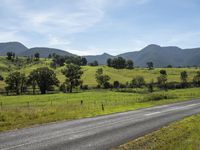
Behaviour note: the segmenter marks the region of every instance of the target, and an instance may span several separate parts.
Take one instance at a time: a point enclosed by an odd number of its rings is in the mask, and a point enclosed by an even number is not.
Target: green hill
[[[145,68],[137,68],[132,70],[124,69],[119,70],[105,66],[99,66],[95,67],[87,66],[83,66],[82,68],[84,72],[83,76],[82,77],[83,83],[89,86],[90,87],[95,87],[97,84],[95,78],[95,73],[98,68],[103,68],[105,74],[109,75],[111,78],[111,83],[116,80],[120,81],[122,83],[130,82],[134,76],[142,76],[144,77],[146,82],[150,82],[153,79],[155,82],[159,74],[159,70],[160,72],[161,68],[157,68],[153,70],[149,70]],[[27,75],[33,70],[40,67],[44,67],[46,66],[50,67],[51,60],[49,59],[42,59],[41,58],[39,62],[34,62],[30,64],[26,64],[26,62],[25,58],[20,58],[20,63],[17,63],[9,61],[4,57],[0,57],[0,74],[5,78],[10,72],[19,71],[23,72]],[[179,82],[180,80],[180,72],[184,71],[188,71],[189,78],[191,81],[193,77],[197,70],[198,69],[192,68],[165,68],[168,74],[168,81],[170,82],[174,81]],[[62,83],[65,79],[66,78],[62,75],[61,71],[63,67],[59,67],[56,69],[52,69],[56,72],[57,76]],[[0,83],[0,89],[4,89],[5,84],[2,80]],[[24,67],[20,67],[19,65],[20,64]]]

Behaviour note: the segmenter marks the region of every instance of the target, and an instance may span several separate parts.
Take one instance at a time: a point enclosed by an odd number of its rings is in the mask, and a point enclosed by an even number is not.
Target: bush
[[[151,94],[150,94],[143,99],[143,101],[157,101],[167,99],[174,99],[178,97],[175,95],[164,93],[153,93]]]
[[[126,88],[126,85],[122,83],[120,83],[119,87],[122,88]]]
[[[0,81],[3,81],[4,79],[2,75],[0,75]]]
[[[117,89],[118,88],[120,87],[120,82],[118,81],[114,81],[113,83],[113,87]]]
[[[81,88],[83,90],[88,90],[88,85],[82,85]]]

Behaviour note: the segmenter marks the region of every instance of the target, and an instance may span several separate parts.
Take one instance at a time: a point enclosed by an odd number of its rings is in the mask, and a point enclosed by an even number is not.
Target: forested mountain
[[[96,60],[99,64],[103,65],[106,64],[108,58],[121,57],[135,61],[134,62],[135,66],[146,66],[147,61],[148,62],[153,62],[155,67],[166,67],[167,65],[171,65],[175,67],[182,66],[192,66],[196,65],[200,66],[200,48],[188,49],[183,49],[174,46],[164,47],[159,46],[159,45],[152,44],[148,46],[139,51],[128,52],[115,56],[109,55],[111,54],[104,53],[101,55],[93,55],[83,56],[87,59],[88,63],[90,63]],[[13,52],[18,56],[29,56],[33,55],[38,52],[39,54],[40,52],[40,57],[48,57],[50,53],[51,54],[55,53],[59,55],[65,56],[78,56],[76,55],[63,50],[51,48],[38,47],[29,49],[25,46],[22,44],[18,42],[9,42],[7,43],[0,43],[0,54],[1,56],[5,56],[7,52]]]

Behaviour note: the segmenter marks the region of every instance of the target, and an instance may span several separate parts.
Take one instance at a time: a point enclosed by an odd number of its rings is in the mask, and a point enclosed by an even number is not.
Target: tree
[[[193,79],[193,83],[198,86],[200,86],[200,71],[197,71],[197,72]]]
[[[29,79],[35,80],[33,82],[32,80],[33,88],[35,85],[33,84],[37,83],[38,88],[39,87],[41,94],[46,94],[47,89],[48,90],[50,90],[54,87],[52,86],[59,86],[59,81],[56,76],[55,72],[47,67],[43,67],[36,69],[31,72],[29,76]]]
[[[163,75],[167,75],[167,74],[166,70],[160,70],[160,74]]]
[[[65,83],[66,81],[66,83],[69,88],[69,92],[72,93],[72,89],[75,87],[79,86],[81,83],[81,77],[83,73],[83,71],[82,71],[80,66],[72,64],[68,64],[65,69],[62,70],[63,75],[65,75],[66,79]]]
[[[52,57],[51,53],[50,55],[49,53],[48,58],[51,59]]]
[[[98,86],[101,86],[102,84],[101,77],[103,74],[103,70],[104,69],[100,68],[98,69],[97,70],[95,75],[96,79],[96,80],[98,84]]]
[[[143,76],[136,76],[136,77],[132,79],[131,84],[133,87],[141,88],[144,84],[145,86],[145,81]]]
[[[112,59],[110,58],[108,59],[107,60],[107,65],[108,67],[112,67]]]
[[[5,81],[8,86],[7,85],[6,89],[11,91],[15,91],[15,92],[18,96],[21,92],[22,94],[26,88],[26,83],[27,79],[25,75],[25,74],[18,72],[14,72],[10,74],[9,74]]]
[[[2,75],[0,75],[0,81],[3,81],[4,79]]]
[[[37,75],[37,72],[35,71],[33,72],[30,74],[29,74],[27,82],[28,85],[32,86],[33,92],[34,95],[35,93],[35,92],[37,84],[37,77],[36,79]]]
[[[187,86],[188,75],[186,71],[183,71],[182,73],[181,71],[180,78],[182,82],[182,86],[184,87]]]
[[[109,83],[110,77],[108,75],[104,75],[103,73],[103,69],[102,68],[98,68],[100,69],[97,69],[96,74],[96,80],[98,84],[99,87],[103,87],[102,86],[105,88],[108,88],[110,84]]]
[[[82,57],[81,60],[81,64],[82,66],[86,66],[87,64],[87,59],[84,57]]]
[[[166,70],[160,70],[160,75],[161,76],[157,77],[157,82],[160,87],[163,88],[167,89],[167,84],[166,86],[167,80],[167,74]]]
[[[124,69],[126,66],[126,60],[124,58],[120,57],[116,58],[115,57],[112,61],[112,67],[118,69]]]
[[[98,66],[98,64],[99,66],[98,61],[94,60],[96,61],[94,61],[88,64],[91,66]]]
[[[40,57],[40,54],[38,52],[34,54],[35,60],[38,61]]]
[[[119,89],[120,85],[119,81],[114,81],[113,83],[113,87],[117,89],[118,87]]]
[[[7,59],[10,60],[14,60],[15,56],[15,53],[11,52],[7,52]]]
[[[153,62],[147,62],[147,66],[149,69],[150,70],[154,68],[154,66]]]
[[[167,68],[173,68],[173,66],[171,65],[167,65]]]
[[[148,90],[151,94],[154,90],[154,81],[152,80],[148,85]]]
[[[132,60],[127,60],[126,64],[126,68],[129,69],[133,69],[134,68],[134,64]]]

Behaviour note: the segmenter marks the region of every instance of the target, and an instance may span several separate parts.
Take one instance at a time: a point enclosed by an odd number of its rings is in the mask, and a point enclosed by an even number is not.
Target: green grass
[[[153,93],[160,95],[167,95],[167,100],[165,97],[159,100],[149,99],[149,94],[144,89],[142,93],[142,89],[139,93],[118,92],[105,90],[84,92],[68,94],[55,94],[27,96],[0,96],[0,103],[2,103],[2,108],[0,105],[0,131],[10,130],[11,129],[20,128],[32,125],[62,120],[69,120],[100,115],[126,111],[142,108],[171,103],[178,102],[195,98],[200,98],[200,88],[192,88],[194,89],[172,90],[167,91],[169,92],[160,91]],[[105,109],[106,110],[102,111],[102,103]],[[83,105],[81,105],[81,100],[83,100]],[[173,95],[173,97],[170,96]]]
[[[173,123],[172,124],[157,131],[140,138],[116,148],[116,150],[167,150],[199,150],[200,148],[200,115],[194,115],[196,116],[189,117],[183,120]]]
[[[152,79],[156,82],[158,75],[159,77],[159,72],[162,68],[158,68],[151,70],[149,70],[145,68],[138,68],[130,70],[126,69],[123,69],[119,70],[105,66],[99,66],[95,67],[87,66],[82,67],[84,73],[82,77],[83,83],[89,86],[90,87],[96,87],[97,85],[95,78],[95,73],[98,68],[103,68],[105,74],[109,75],[111,78],[111,83],[116,80],[120,81],[122,83],[130,82],[133,78],[134,77],[139,75],[144,77],[146,82],[150,82]],[[4,57],[0,57],[0,73],[4,78],[11,72],[16,71],[20,71],[26,74],[27,75],[33,70],[40,67],[49,67],[51,62],[51,60],[47,59],[42,59],[38,62],[34,62],[30,64],[26,64],[25,59],[26,58],[20,58],[22,63],[24,63],[24,66],[20,68],[14,63],[10,61],[9,61]],[[191,81],[195,74],[199,69],[191,68],[164,68],[167,71],[168,75],[168,81],[171,82],[175,81],[178,82],[180,81],[180,72],[184,71],[188,71],[189,81]],[[59,67],[60,68],[54,69],[52,69],[56,72],[57,76],[62,83],[65,79],[64,75],[62,75],[61,70],[64,67]],[[5,85],[5,83],[4,82],[0,82],[0,89],[4,89]]]
[[[106,114],[131,110],[158,105],[182,101],[193,98],[200,97],[200,91],[197,87],[192,89],[174,90],[166,92],[161,91],[149,95],[146,89],[129,89],[129,92],[117,92],[105,90],[92,91],[68,94],[58,94],[38,95],[30,96],[32,95],[22,96],[0,96],[0,103],[3,103],[0,107],[0,131],[25,127],[31,125],[55,121],[62,120],[68,120],[86,117],[89,117]],[[159,75],[160,68],[149,70],[144,68],[129,70],[125,69],[119,70],[104,66],[91,67],[89,66],[82,67],[84,73],[82,77],[83,83],[91,87],[96,87],[95,73],[98,68],[103,68],[105,74],[109,75],[111,78],[111,83],[116,80],[120,81],[122,83],[130,82],[133,77],[140,75],[144,76],[146,82],[150,82],[153,78],[154,82]],[[0,57],[0,73],[5,79],[10,72],[17,71],[23,72],[27,75],[33,70],[40,67],[49,67],[51,62],[49,59],[42,59],[38,62],[27,64],[25,58],[20,58],[20,63],[24,65],[20,68],[17,64],[9,61],[4,57]],[[188,72],[190,82],[198,69],[192,68],[166,68],[168,75],[168,81],[180,81],[180,72],[184,70]],[[66,79],[61,73],[62,67],[54,69],[61,83]],[[0,90],[3,90],[6,85],[5,82],[0,81]],[[104,103],[105,110],[103,112],[101,108]],[[79,104],[81,100],[85,101],[83,105]]]
[[[133,78],[134,77],[139,76],[143,76],[144,77],[146,82],[150,82],[152,80],[156,81],[160,73],[159,72],[162,68],[157,68],[153,70],[149,70],[145,68],[137,68],[132,70],[124,69],[119,70],[105,66],[100,66],[96,67],[84,66],[86,67],[82,67],[84,71],[83,78],[84,84],[86,84],[90,86],[96,86],[95,75],[96,70],[99,68],[103,68],[105,74],[109,75],[111,78],[111,83],[113,83],[113,81],[117,80],[123,83],[130,82]],[[191,68],[164,68],[167,71],[168,75],[168,81],[171,82],[180,82],[180,73],[183,71],[188,71],[189,81],[192,81],[193,77],[197,71],[197,69]]]

